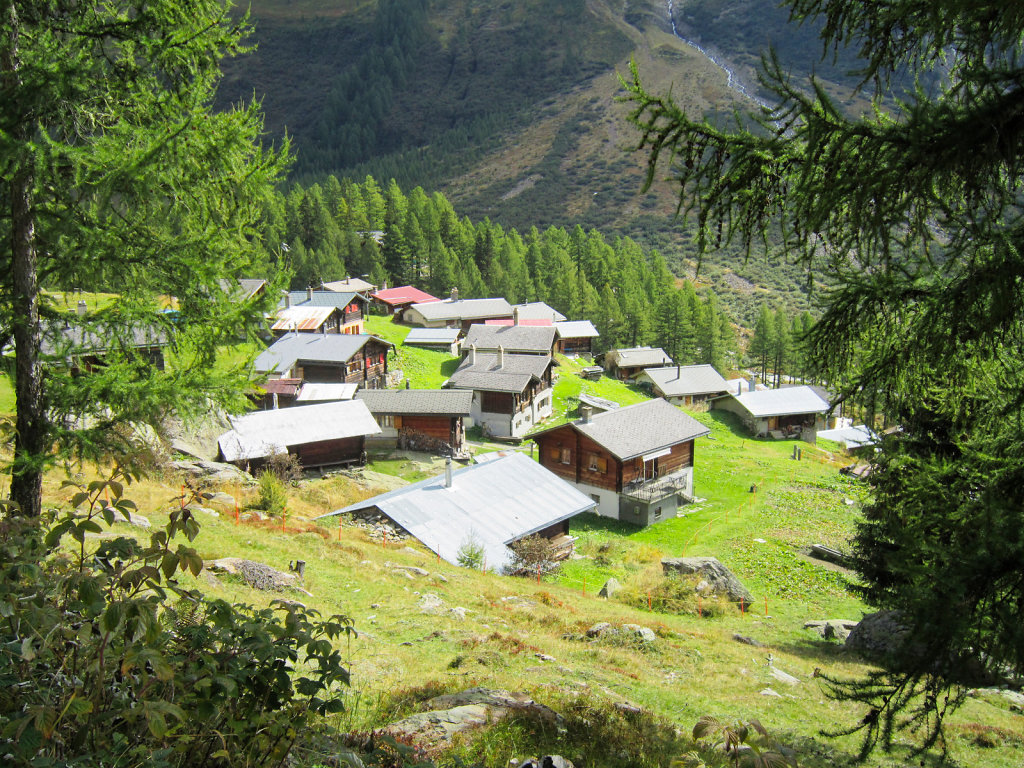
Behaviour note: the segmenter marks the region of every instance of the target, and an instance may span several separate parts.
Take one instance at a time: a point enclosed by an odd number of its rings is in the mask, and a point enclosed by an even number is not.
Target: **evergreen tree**
[[[772,338],[772,362],[774,373],[774,387],[778,388],[783,380],[785,369],[790,361],[792,341],[790,330],[790,323],[783,308],[778,306],[772,318],[773,329]]]
[[[130,465],[136,453],[121,423],[157,423],[172,404],[184,415],[209,408],[209,395],[245,389],[237,374],[229,387],[211,365],[217,344],[254,326],[265,306],[233,304],[217,280],[245,276],[258,257],[260,205],[283,170],[284,155],[260,149],[261,119],[255,106],[214,113],[212,106],[222,57],[239,54],[246,27],[229,18],[227,7],[214,0],[94,3],[9,0],[0,21],[0,159],[2,170],[0,228],[5,234],[0,249],[0,323],[5,338],[13,337],[17,405],[11,495],[26,516],[40,514],[42,473],[54,455],[95,459],[111,455]],[[120,297],[112,306],[75,319],[86,334],[101,338],[109,350],[107,368],[87,376],[71,376],[54,363],[44,378],[41,351],[44,333],[57,342],[57,310],[41,284],[67,288],[85,286],[118,290]],[[162,372],[144,364],[133,350],[131,333],[140,326],[169,335],[178,364]],[[181,311],[172,327],[156,301],[160,294],[176,295]],[[90,420],[81,429],[67,428],[77,417]],[[82,351],[64,339],[61,352]]]
[[[1018,119],[1024,86],[1021,3],[896,0],[884,4],[845,0],[788,0],[794,19],[819,21],[825,50],[851,44],[865,60],[861,83],[875,107],[848,117],[816,83],[808,91],[791,81],[773,56],[765,60],[763,77],[777,104],[733,131],[690,119],[671,100],[646,93],[635,69],[630,89],[652,180],[661,159],[670,159],[684,210],[696,216],[701,249],[723,232],[725,240],[782,251],[812,270],[826,271],[832,286],[808,341],[816,376],[842,388],[844,397],[878,404],[901,423],[902,432],[886,439],[872,482],[876,489],[857,538],[856,557],[865,597],[881,608],[897,609],[909,629],[881,670],[861,680],[833,681],[833,694],[865,704],[868,714],[849,731],[864,730],[864,754],[880,741],[888,748],[901,728],[918,729],[924,748],[942,744],[943,715],[963,701],[966,687],[1024,676],[1024,591],[1020,576],[1024,539],[1019,535],[1024,467],[1024,371],[1019,354],[1024,338],[1024,222],[1020,215],[1024,123]],[[910,73],[915,88],[891,98],[892,78]]]
[[[755,365],[759,367],[761,381],[767,381],[767,372],[769,363],[773,357],[773,350],[775,346],[774,333],[774,325],[772,313],[766,305],[761,305],[748,351],[751,357],[755,361]]]

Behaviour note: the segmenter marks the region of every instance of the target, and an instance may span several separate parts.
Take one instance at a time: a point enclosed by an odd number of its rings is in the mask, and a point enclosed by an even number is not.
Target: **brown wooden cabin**
[[[356,384],[363,388],[380,388],[385,386],[388,370],[388,354],[394,345],[375,336],[332,334],[299,334],[293,333],[280,338],[257,358],[254,365],[258,372],[273,378],[293,378],[312,383],[347,383]]]
[[[538,446],[540,464],[591,496],[598,505],[599,514],[642,525],[675,516],[677,508],[693,495],[694,438],[708,434],[708,429],[664,400],[658,399],[593,415],[585,408],[581,419],[537,433],[532,438]]]
[[[468,391],[446,390],[377,389],[359,391],[355,398],[364,402],[382,430],[382,434],[373,438],[371,443],[448,455],[460,455],[465,449],[465,419],[471,412],[473,393]]]

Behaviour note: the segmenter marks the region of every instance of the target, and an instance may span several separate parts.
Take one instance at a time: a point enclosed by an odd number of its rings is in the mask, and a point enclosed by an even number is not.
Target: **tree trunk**
[[[47,443],[41,372],[39,362],[40,331],[38,301],[37,259],[33,196],[34,177],[30,158],[23,156],[19,160],[9,188],[9,201],[11,220],[11,264],[13,323],[16,365],[15,369],[16,429],[10,493],[11,499],[20,505],[22,514],[37,517],[41,512],[43,464]],[[0,61],[0,74],[15,90],[21,85],[18,54],[18,20],[15,6],[11,3],[8,7],[10,35]],[[33,130],[31,120],[21,119],[12,133],[16,142],[26,146]]]

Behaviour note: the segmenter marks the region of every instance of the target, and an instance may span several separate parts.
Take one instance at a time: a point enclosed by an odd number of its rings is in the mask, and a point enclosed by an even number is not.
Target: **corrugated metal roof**
[[[235,461],[261,458],[284,452],[291,447],[317,442],[364,435],[378,434],[382,431],[363,402],[354,400],[254,412],[230,419],[233,429],[221,435],[217,442],[226,461]]]
[[[470,415],[473,396],[472,391],[447,390],[377,389],[359,391],[356,395],[356,399],[363,401],[373,414],[411,414]]]
[[[739,396],[731,395],[735,400],[754,417],[761,417],[826,412],[831,405],[824,400],[809,386],[797,386],[765,391],[745,392]]]
[[[324,282],[321,287],[326,290],[342,293],[343,292],[358,292],[362,293],[375,290],[376,286],[359,278],[350,277],[343,280]]]
[[[626,460],[667,448],[709,434],[710,429],[661,398],[652,400],[593,415],[589,423],[579,420],[569,423],[573,428],[592,439],[619,459]]]
[[[266,280],[255,278],[240,278],[236,280],[219,279],[218,284],[223,292],[230,295],[237,300],[245,300],[250,298],[254,295],[267,284]]]
[[[539,354],[550,354],[555,340],[555,329],[551,326],[513,326],[472,325],[468,330],[462,346],[464,351],[473,345],[479,350],[496,351],[500,345],[507,352],[519,352]]]
[[[389,304],[418,303],[426,303],[439,301],[438,298],[426,292],[411,286],[402,286],[379,290],[372,294],[372,298]]]
[[[559,338],[563,339],[568,338],[596,338],[601,335],[589,320],[573,321],[556,322],[555,328]]]
[[[475,362],[471,351],[448,381],[455,388],[520,393],[534,380],[540,379],[552,361],[550,356],[504,353],[501,367],[497,366],[497,355],[489,353],[475,353]]]
[[[554,323],[548,319],[528,318],[521,318],[518,324],[523,326],[546,327],[553,327]],[[517,324],[513,318],[493,318],[491,319],[486,319],[483,324],[490,326],[509,326]]]
[[[499,569],[510,563],[511,555],[508,544],[593,508],[595,502],[528,457],[517,453],[496,460],[452,470],[452,487],[445,488],[443,475],[362,501],[329,514],[351,513],[375,507],[448,562],[457,564],[459,548],[473,537],[484,547],[488,569]]]
[[[671,365],[673,361],[661,348],[646,347],[641,347],[613,350],[609,350],[608,355],[615,354],[616,363],[618,367],[650,366]]]
[[[359,386],[353,383],[306,383],[302,387],[297,397],[297,402],[309,403],[345,400],[352,400]]]
[[[259,386],[268,394],[273,394],[294,396],[298,394],[302,384],[301,379],[289,378],[271,379]]]
[[[847,449],[862,447],[866,445],[871,445],[879,441],[879,437],[865,425],[857,425],[849,427],[817,431],[816,438],[843,443]]]
[[[445,300],[426,303],[417,303],[411,306],[427,321],[466,320],[490,317],[511,316],[512,312],[511,306],[504,298],[489,298],[487,299]]]
[[[375,339],[385,345],[392,346],[389,342],[367,334],[330,334],[297,333],[286,335],[276,341],[254,360],[254,369],[260,373],[283,372],[290,370],[298,360],[315,363],[345,363],[360,351],[371,339]]]
[[[662,392],[665,396],[677,396],[722,393],[728,392],[728,386],[724,378],[710,365],[676,366],[646,369],[635,377],[639,381],[650,379]]]
[[[534,319],[546,320],[553,324],[554,323],[566,320],[565,316],[544,302],[531,302],[521,304],[513,305],[513,309],[518,311],[518,315],[521,320]]]
[[[404,344],[419,344],[424,345],[451,344],[458,340],[460,329],[456,328],[451,329],[445,328],[412,328],[404,340]]]
[[[281,309],[277,312],[275,321],[271,327],[275,331],[312,331],[317,329],[338,309],[334,307],[325,307],[311,306],[299,307],[293,306],[289,308]]]
[[[79,325],[70,324],[66,326],[55,320],[43,321],[40,348],[40,352],[45,355],[56,355],[106,352],[120,347],[122,342],[129,348],[163,347],[169,343],[168,336],[163,329],[155,327],[137,327],[127,328],[101,324],[91,325],[86,328]],[[68,323],[74,323],[76,316],[68,315]]]

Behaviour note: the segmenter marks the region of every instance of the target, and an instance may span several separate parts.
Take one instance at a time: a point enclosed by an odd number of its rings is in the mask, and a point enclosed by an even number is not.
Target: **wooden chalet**
[[[390,288],[384,288],[375,292],[370,295],[373,307],[383,314],[400,317],[405,310],[417,303],[429,303],[439,301],[439,299],[426,292],[411,286],[401,286]]]
[[[557,336],[556,351],[569,356],[576,355],[593,356],[593,341],[601,335],[590,321],[567,321],[554,323]]]
[[[610,376],[623,380],[630,379],[646,368],[669,366],[673,364],[672,360],[662,349],[646,346],[640,347],[608,350],[604,355],[604,367]]]
[[[218,438],[219,458],[255,473],[275,454],[289,453],[295,456],[304,468],[346,464],[365,461],[365,437],[381,433],[380,429],[364,403],[352,400],[271,410],[257,411],[230,419],[233,428]]]
[[[540,463],[594,499],[599,514],[639,525],[647,525],[676,515],[678,507],[693,498],[694,440],[708,434],[710,430],[663,399],[656,399],[594,415],[585,407],[581,419],[540,432],[532,436],[538,447]]]
[[[86,324],[82,317],[85,313],[85,302],[79,302],[78,316],[63,323],[56,322],[44,323],[41,336],[40,354],[42,362],[65,366],[74,374],[87,373],[105,367],[113,356],[134,358],[157,370],[164,370],[163,348],[169,343],[167,335],[162,329],[154,327],[125,328],[99,324]]]
[[[755,436],[782,439],[800,437],[806,432],[824,428],[824,414],[829,411],[830,405],[827,394],[810,386],[796,386],[764,391],[748,391],[738,395],[728,394],[711,400],[712,408],[731,412],[739,415],[745,427]]]
[[[473,396],[471,391],[453,390],[376,389],[359,391],[355,397],[365,403],[383,432],[371,440],[371,444],[437,453],[443,455],[460,455],[465,449],[465,419],[471,415]]]
[[[540,421],[552,414],[552,370],[555,364],[551,356],[515,354],[508,353],[499,348],[498,353],[481,353],[472,348],[447,383],[447,387],[473,391],[472,419],[488,434],[497,437],[522,438]]]
[[[385,387],[388,370],[388,353],[394,348],[391,343],[372,335],[315,334],[291,333],[278,339],[254,361],[255,370],[269,378],[290,378],[313,383],[347,383],[370,389]]]
[[[504,298],[493,298],[461,300],[457,298],[457,291],[453,291],[452,298],[441,301],[421,302],[410,305],[402,315],[403,322],[416,326],[428,328],[461,328],[465,333],[472,324],[481,324],[490,319],[512,319],[513,311],[511,306]]]
[[[355,292],[338,292],[327,290],[317,291],[309,288],[305,291],[289,291],[284,294],[271,329],[276,335],[292,331],[314,333],[343,334],[363,334],[365,317],[368,301],[362,294]]]
[[[554,352],[556,335],[555,328],[551,326],[501,325],[476,324],[470,327],[462,342],[462,349],[465,351],[474,346],[478,352],[496,353],[500,347],[507,353],[552,356]]]
[[[680,365],[656,368],[645,368],[633,378],[639,384],[649,386],[655,396],[663,398],[673,404],[690,406],[704,403],[710,399],[726,394],[728,390],[728,383],[710,364],[684,366]]]

